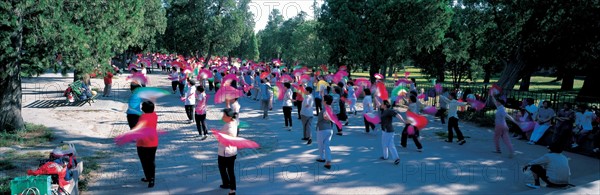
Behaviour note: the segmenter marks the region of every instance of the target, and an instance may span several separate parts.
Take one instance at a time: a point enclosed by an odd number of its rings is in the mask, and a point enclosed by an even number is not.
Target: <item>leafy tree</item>
[[[259,47],[260,55],[260,60],[269,60],[275,58],[280,58],[282,50],[282,45],[279,41],[279,32],[282,25],[284,21],[283,17],[278,9],[273,9],[268,17],[268,21],[266,27],[262,30],[258,32],[257,36],[260,41]]]
[[[317,29],[318,21],[313,20],[309,20],[299,25],[292,34],[291,38],[290,49],[288,53],[291,60],[296,61],[302,64],[309,66],[316,66],[320,64],[326,64],[330,51],[328,46],[325,41],[319,38],[317,33]]]

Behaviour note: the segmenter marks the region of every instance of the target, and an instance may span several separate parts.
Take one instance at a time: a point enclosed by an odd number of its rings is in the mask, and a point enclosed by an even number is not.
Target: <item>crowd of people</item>
[[[306,67],[285,65],[277,60],[266,63],[255,63],[251,61],[235,61],[225,58],[202,59],[171,55],[153,54],[139,57],[138,62],[146,59],[154,63],[143,66],[157,66],[164,71],[171,83],[171,91],[182,99],[188,123],[195,123],[201,140],[205,140],[209,134],[206,119],[209,94],[223,100],[222,118],[225,123],[220,132],[236,137],[240,134],[240,98],[260,102],[263,119],[270,119],[269,112],[280,112],[274,104],[281,103],[285,131],[302,130],[301,140],[308,145],[314,143],[312,134],[316,132],[316,140],[318,155],[317,162],[323,162],[325,168],[329,169],[332,165],[331,145],[334,133],[339,136],[343,136],[345,127],[352,118],[363,119],[366,134],[381,131],[381,160],[388,160],[390,153],[394,164],[398,165],[400,161],[394,142],[395,131],[394,118],[403,123],[404,127],[401,134],[401,147],[407,147],[407,139],[411,138],[415,144],[418,152],[423,152],[423,143],[420,142],[416,119],[409,117],[399,107],[407,107],[407,112],[426,114],[424,98],[437,98],[438,108],[430,114],[440,117],[442,124],[448,123],[448,132],[446,142],[452,143],[456,134],[456,144],[463,145],[467,142],[460,128],[458,112],[465,106],[477,107],[476,102],[463,100],[463,95],[447,89],[436,89],[432,95],[417,91],[416,80],[405,74],[405,78],[397,78],[396,87],[390,94],[385,87],[385,80],[382,75],[376,73],[374,81],[349,77],[346,66],[341,66],[334,72],[329,72],[326,66],[311,69]],[[532,99],[525,100],[517,115],[510,115],[505,106],[505,100],[497,98],[498,94],[489,92],[496,108],[493,152],[501,153],[499,143],[501,139],[507,147],[509,159],[514,155],[514,149],[510,139],[508,120],[517,125],[519,129],[513,132],[513,136],[520,136],[531,144],[536,144],[550,127],[555,128],[550,155],[529,163],[527,167],[536,175],[536,182],[529,187],[539,187],[539,178],[549,184],[560,186],[568,184],[568,174],[564,172],[565,167],[562,157],[555,155],[561,153],[564,146],[579,147],[598,125],[595,112],[584,105],[578,105],[576,110],[572,109],[570,104],[564,104],[564,108],[556,112],[550,107],[550,102],[544,100],[541,107],[537,107]],[[221,188],[230,189],[230,194],[235,194],[236,189],[234,167],[237,151],[236,147],[219,144],[218,155],[218,162],[222,180]],[[154,103],[131,96],[127,113],[128,125],[133,129],[150,110],[149,105],[154,111]],[[150,181],[149,187],[154,186],[154,171],[147,167],[154,167],[154,157],[158,143],[149,145],[138,143],[138,153],[143,165],[146,176],[142,181]],[[557,166],[550,166],[552,170],[539,166],[549,163],[553,164],[555,160],[561,163],[561,172],[557,173]],[[132,80],[131,91],[146,85],[139,80]],[[600,137],[595,137],[594,152],[600,152]],[[356,105],[362,96],[362,116],[356,116],[361,111]],[[300,119],[300,125],[293,126],[293,118]],[[132,72],[137,72],[135,65],[130,67]],[[297,117],[293,117],[294,106],[297,112]],[[467,99],[476,97],[467,95]],[[155,116],[151,120],[158,120]]]

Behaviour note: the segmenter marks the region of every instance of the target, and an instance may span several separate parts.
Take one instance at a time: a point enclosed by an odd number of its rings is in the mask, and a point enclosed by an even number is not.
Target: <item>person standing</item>
[[[370,132],[370,129],[374,129],[372,130],[375,131],[375,124],[372,123],[368,121],[366,117],[364,115],[366,114],[370,114],[374,112],[373,105],[373,100],[371,96],[371,90],[368,88],[364,88],[365,97],[363,98],[363,116],[365,127],[366,134]]]
[[[301,104],[302,109],[301,112],[301,118],[304,135],[302,139],[307,141],[307,145],[312,143],[312,126],[313,112],[314,100],[312,96],[313,91],[312,87],[307,87],[306,89],[307,93],[304,98],[304,99]],[[298,92],[298,95],[302,96],[301,92]]]
[[[293,102],[294,106],[296,106],[298,114],[298,119],[301,120],[302,103],[304,99],[303,94],[298,90],[297,92],[293,92],[293,94],[292,96],[294,101]],[[302,88],[303,88],[303,86],[299,86]]]
[[[196,93],[196,101],[195,116],[196,126],[200,137],[201,136],[202,136],[202,140],[206,140],[208,132],[207,126],[205,121],[206,119],[206,109],[207,95],[206,95],[204,87],[200,86],[199,86],[197,87],[196,88],[197,92]]]
[[[491,93],[490,96],[496,106],[495,121],[494,141],[495,147],[495,153],[501,153],[499,142],[501,138],[507,147],[509,151],[509,158],[512,158],[514,154],[514,149],[509,137],[508,126],[506,122],[507,118],[516,123],[517,123],[513,117],[507,114],[506,110],[504,106],[505,104],[504,100],[497,100]]]
[[[186,80],[186,86],[187,84],[184,100],[185,106],[184,106],[186,114],[188,119],[187,123],[193,123],[194,119],[194,106],[196,102],[196,96],[195,92],[196,92],[195,86],[195,82],[193,80],[187,79]]]
[[[263,119],[268,119],[269,103],[271,98],[270,94],[271,88],[269,81],[266,78],[261,80],[260,92],[261,106],[263,110]]]
[[[142,102],[142,99],[135,94],[137,88],[141,87],[140,85],[132,83],[130,89],[132,93],[129,99],[128,104],[128,108],[126,112],[126,116],[129,127],[132,129],[136,126],[142,113],[140,106]]]
[[[347,84],[347,93],[348,99],[350,102],[349,108],[351,113],[353,112],[355,116],[357,113],[356,106],[357,98],[355,93],[355,89],[356,90],[353,82],[351,81],[350,80]]]
[[[105,85],[104,90],[103,97],[109,97],[112,87],[112,82],[113,74],[109,71],[108,71],[105,76],[104,79],[104,83]]]
[[[293,104],[292,99],[293,92],[292,92],[290,83],[284,83],[285,90],[282,104],[284,117],[285,127],[288,131],[292,131],[292,110]]]
[[[179,75],[177,71],[176,67],[172,67],[169,76],[169,80],[171,80],[172,88],[173,92],[171,93],[175,94],[179,84]]]
[[[233,146],[227,146],[219,142],[218,147],[218,166],[222,182],[221,188],[226,189],[230,189],[229,194],[235,194],[236,190],[235,166],[235,162],[237,154],[237,147]],[[222,119],[225,123],[219,132],[234,137],[236,137],[236,129],[238,125],[237,115],[231,108],[227,108],[223,110],[223,114]]]
[[[322,109],[322,98],[324,94],[324,86],[321,86],[320,83],[321,79],[322,81],[322,76],[318,76],[317,78],[316,85],[316,89],[314,93],[315,106],[316,114],[318,115]]]
[[[593,129],[592,122],[596,119],[596,115],[590,110],[586,104],[582,104],[578,105],[578,110],[576,118],[576,129],[577,133],[573,141],[572,148],[575,148],[579,146],[579,145],[584,139],[586,137],[591,133]]]
[[[445,124],[446,119],[447,115],[446,113],[448,109],[448,105],[447,105],[446,101],[441,100],[441,98],[440,97],[439,105],[440,105],[439,109],[435,115],[440,118],[442,124]],[[444,88],[442,94],[439,96],[449,96],[448,90]]]
[[[543,101],[542,105],[543,105],[540,109],[539,107],[536,117],[536,124],[532,134],[528,143],[532,145],[539,141],[539,140],[544,134],[549,127],[550,127],[552,119],[555,117],[555,113],[553,109],[549,107],[551,106],[549,101]]]
[[[379,158],[383,160],[388,160],[389,151],[394,159],[395,159],[394,164],[397,165],[401,162],[394,144],[394,129],[392,124],[394,116],[404,122],[405,122],[401,115],[397,111],[393,110],[389,101],[384,99],[380,107],[381,109],[381,121],[382,133],[381,142],[383,151],[383,155]]]
[[[461,145],[465,144],[466,142],[462,133],[459,127],[458,120],[458,115],[457,113],[458,107],[464,106],[467,104],[464,102],[458,102],[456,98],[456,93],[450,93],[450,98],[448,98],[444,96],[440,96],[440,100],[445,102],[448,106],[448,139],[444,141],[449,143],[453,142],[453,129],[455,133],[456,132],[458,140],[458,144]]]
[[[329,170],[331,167],[331,154],[330,143],[332,138],[333,132],[331,119],[325,111],[322,112],[320,112],[317,118],[317,138],[319,157],[320,158],[315,161],[319,162],[323,162],[327,163],[323,166]],[[325,103],[324,107],[330,107],[333,101],[333,97],[329,95],[325,95],[323,98]]]

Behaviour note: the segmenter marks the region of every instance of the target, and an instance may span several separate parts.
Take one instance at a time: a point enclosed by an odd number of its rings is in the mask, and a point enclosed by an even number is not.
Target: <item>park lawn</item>
[[[560,91],[561,83],[560,81],[555,81],[557,77],[541,76],[531,76],[529,91],[546,92],[556,92]],[[398,73],[398,77],[404,77],[404,72],[410,72],[409,78],[415,78],[418,83],[427,83],[431,81],[427,75],[421,73],[421,69],[416,67],[404,67],[406,68],[401,70]],[[573,90],[567,92],[576,93],[583,87],[584,79],[580,78],[576,78],[574,82]],[[353,78],[369,78],[369,72],[363,72],[361,71],[352,73]],[[497,76],[490,78],[490,83],[494,83],[498,81],[499,75],[495,75]],[[392,78],[386,78],[386,83],[394,83],[396,79]],[[520,81],[514,87],[515,90],[518,90],[520,86]],[[452,77],[450,76],[445,79],[448,81],[452,81]],[[482,84],[483,79],[479,79],[475,81]],[[467,83],[472,81],[468,80]]]

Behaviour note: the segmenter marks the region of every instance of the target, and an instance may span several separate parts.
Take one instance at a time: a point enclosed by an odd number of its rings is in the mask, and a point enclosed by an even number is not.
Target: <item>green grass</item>
[[[41,143],[45,143],[52,140],[53,138],[51,130],[44,126],[30,123],[26,123],[24,130],[20,130],[15,132],[0,132],[0,147],[11,147],[17,145],[24,147],[30,147],[38,145]]]
[[[0,178],[0,194],[10,194],[10,180],[15,177],[22,176],[26,175],[27,169],[34,169],[39,163],[38,159],[46,158],[48,155],[41,152],[36,152],[18,153],[14,149],[1,155],[0,156],[0,170],[8,176]]]
[[[80,158],[84,163],[84,167],[85,165],[83,172],[80,176],[79,178],[78,185],[80,191],[85,191],[89,188],[89,184],[94,178],[95,173],[101,168],[99,162],[100,160],[108,158],[109,153],[107,152],[96,152],[94,155]]]

